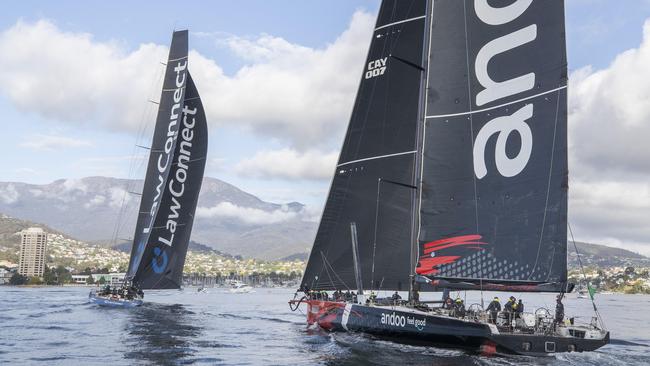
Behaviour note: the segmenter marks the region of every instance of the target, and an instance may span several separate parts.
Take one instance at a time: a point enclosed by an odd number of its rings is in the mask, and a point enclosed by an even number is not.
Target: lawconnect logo
[[[418,330],[422,331],[426,325],[426,318],[420,319],[413,317],[408,317],[391,312],[390,314],[382,313],[381,320],[381,324],[404,328],[406,325],[413,326]]]
[[[166,252],[158,247],[153,248],[154,257],[151,264],[153,271],[158,274],[162,274],[165,270],[168,264],[168,256]]]

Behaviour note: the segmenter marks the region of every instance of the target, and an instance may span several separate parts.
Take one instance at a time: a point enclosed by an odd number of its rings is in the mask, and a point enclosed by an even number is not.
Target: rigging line
[[[127,183],[127,186],[122,198],[120,205],[120,209],[117,215],[112,237],[111,239],[114,245],[117,241],[117,237],[124,223],[122,220],[128,209],[127,202],[128,193],[126,191],[130,190],[130,183]],[[149,105],[145,105],[142,110],[136,141],[142,137],[146,128],[145,120],[147,119],[147,112],[151,110]],[[156,83],[160,82],[165,72],[165,68],[158,68],[155,76],[151,80],[150,86],[148,90],[153,90]],[[131,175],[135,169],[135,165],[137,164],[136,159],[132,159],[129,165],[129,169],[128,176],[131,177]],[[136,149],[134,147],[132,151],[134,157],[135,155]]]
[[[472,114],[476,113],[480,113],[504,107],[532,99],[549,94],[553,93],[559,90],[566,89],[568,85],[564,85],[559,87],[549,90],[533,95],[516,100],[491,107],[481,109],[477,109],[472,111],[455,113],[436,115],[426,116],[427,119],[435,119],[440,118],[460,116]]]
[[[469,98],[469,109],[470,113],[469,115],[472,152],[474,148],[475,140],[473,125],[473,108],[472,93],[470,73],[469,37],[467,21],[467,8],[466,1],[463,0],[464,18],[465,41],[466,53],[467,84],[467,89]],[[479,222],[478,205],[477,182],[476,174],[472,173],[473,182],[475,209],[476,235],[479,235]],[[479,276],[483,279],[483,256],[479,255]],[[481,305],[484,306],[483,287],[483,281],[480,279]]]
[[[587,282],[588,290],[594,311],[603,329],[606,329],[604,322],[598,310],[592,295],[589,290],[590,286],[581,260],[580,254],[577,248],[577,245],[574,238],[571,226],[569,222],[567,222],[567,227],[568,225],[570,236],[571,234],[571,239],[574,245],[574,248],[576,252],[581,271],[586,282]]]
[[[327,259],[326,257],[325,260],[327,264],[332,270],[332,272],[343,285],[349,290],[350,288],[339,276],[336,271],[331,264]]]
[[[394,181],[380,178],[382,182],[384,182],[392,184],[403,187],[412,189],[417,190],[417,186],[412,185]]]
[[[322,252],[321,250],[321,255],[323,258],[323,259],[327,266],[329,266],[332,270],[332,272],[337,278],[346,288],[348,290],[350,290],[350,288],[338,275],[333,267],[329,262]],[[329,274],[328,275],[329,277]]]
[[[547,186],[547,190],[544,209],[542,224],[540,232],[540,236],[538,244],[538,249],[535,262],[528,275],[528,279],[530,279],[538,264],[544,232],[546,221],[550,191],[553,170],[554,156],[556,140],[557,127],[559,115],[560,97],[560,92],[558,91],[557,99],[556,104],[556,109],[554,125],[550,164],[548,176]],[[553,268],[549,268],[549,275],[552,269]]]
[[[336,285],[332,279],[329,272],[329,268],[328,270],[327,267],[325,267],[326,273],[330,281],[330,284],[331,282],[333,288],[336,289]],[[323,255],[322,251],[321,254],[322,255]]]
[[[389,57],[397,60],[407,65],[417,69],[421,71],[421,72],[426,70],[422,67],[422,66],[412,62],[404,59],[400,57],[390,54]]]

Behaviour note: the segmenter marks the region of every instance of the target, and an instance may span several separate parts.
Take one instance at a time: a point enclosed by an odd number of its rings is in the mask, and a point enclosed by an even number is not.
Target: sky
[[[61,178],[72,179],[95,175],[130,178],[142,178],[147,152],[135,145],[149,145],[157,106],[147,101],[159,99],[162,71],[173,29],[190,29],[190,67],[205,105],[210,126],[209,158],[205,175],[224,180],[263,199],[281,203],[295,201],[306,203],[314,212],[322,209],[360,78],[379,0],[293,0],[183,1],[129,2],[45,1],[24,0],[3,6],[0,22],[0,109],[3,113],[0,180],[44,184]],[[650,0],[566,0],[567,39],[570,75],[569,120],[570,146],[570,221],[578,239],[623,247],[650,255],[650,145],[646,140],[650,133],[650,51]]]

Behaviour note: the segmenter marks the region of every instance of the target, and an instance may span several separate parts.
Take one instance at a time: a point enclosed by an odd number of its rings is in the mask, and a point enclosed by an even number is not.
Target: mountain
[[[64,235],[64,234],[45,225],[35,223],[30,221],[18,219],[4,214],[0,214],[0,246],[14,249],[18,249],[20,244],[20,237],[19,232],[31,227],[39,227],[49,233]]]
[[[576,244],[580,257],[583,266],[588,267],[625,267],[629,266],[636,267],[650,267],[650,258],[644,256],[640,254],[623,249],[603,245],[580,242],[576,242]],[[573,243],[569,241],[568,250],[568,264],[569,268],[579,268],[579,263]]]
[[[88,177],[80,179],[61,179],[48,184],[38,185],[14,182],[0,182],[0,211],[13,217],[44,223],[55,230],[61,231],[81,240],[106,244],[111,243],[128,242],[133,235],[140,198],[138,194],[142,189],[142,181],[102,177]],[[303,204],[295,202],[281,204],[266,202],[223,181],[212,178],[204,178],[191,239],[221,252],[269,260],[281,258],[309,251],[316,228],[316,223],[310,219]]]

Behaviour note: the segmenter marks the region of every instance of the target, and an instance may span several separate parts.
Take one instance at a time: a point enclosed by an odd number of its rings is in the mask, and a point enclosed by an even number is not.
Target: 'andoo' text
[[[512,177],[521,173],[529,161],[532,151],[533,138],[531,130],[526,121],[533,117],[533,104],[528,104],[511,114],[494,118],[483,126],[476,136],[473,151],[474,169],[477,179],[483,179],[488,173],[485,160],[485,151],[487,143],[491,136],[498,133],[495,155],[496,168],[503,177]],[[496,81],[489,75],[488,64],[496,56],[536,40],[537,36],[537,24],[532,24],[523,28],[490,41],[481,48],[475,59],[475,76],[483,88],[476,96],[476,105],[480,106],[530,90],[534,88],[536,76],[534,72],[503,81]],[[504,25],[513,21],[518,18],[528,10],[534,0],[518,0],[511,4],[503,7],[494,7],[485,0],[475,0],[475,9],[477,17],[484,23],[491,26]],[[516,131],[521,136],[521,147],[516,156],[512,158],[506,154],[506,143],[510,134]]]

